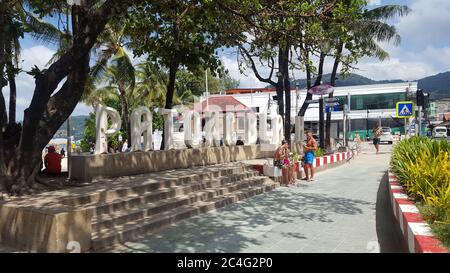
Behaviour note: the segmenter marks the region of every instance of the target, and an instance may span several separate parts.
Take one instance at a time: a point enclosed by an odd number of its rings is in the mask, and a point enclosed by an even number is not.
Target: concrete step
[[[206,201],[198,201],[192,204],[185,205],[134,221],[127,222],[126,224],[116,226],[113,228],[106,228],[93,233],[92,238],[92,250],[98,250],[117,243],[121,243],[138,239],[148,232],[155,232],[176,222],[196,215],[220,208],[239,201],[271,190],[280,185],[266,177],[262,185],[239,190],[226,194],[212,198]]]
[[[223,176],[205,181],[188,183],[184,185],[169,187],[171,188],[164,188],[141,194],[137,193],[128,195],[127,197],[115,199],[107,202],[95,203],[88,203],[82,207],[91,209],[94,216],[101,214],[114,212],[120,210],[128,210],[143,205],[165,199],[172,198],[188,194],[193,192],[210,188],[220,187],[227,184],[258,176],[259,172],[249,171],[241,174],[235,174],[227,176]]]
[[[261,186],[266,181],[266,177],[261,176],[259,177],[254,177],[242,180],[237,183],[233,182],[228,183],[215,187],[172,198],[160,200],[158,201],[146,204],[130,209],[120,210],[107,214],[100,214],[92,218],[92,229],[94,232],[106,228],[111,228],[133,221],[160,213],[164,211],[195,203],[199,201],[204,201],[239,190],[254,187]]]
[[[197,170],[193,170],[191,174],[183,175],[185,174],[180,175],[180,171],[174,172],[173,177],[165,173],[159,177],[152,176],[148,176],[148,178],[144,175],[134,178],[135,182],[130,182],[125,185],[112,185],[107,189],[92,190],[88,195],[84,194],[77,196],[63,199],[61,202],[66,205],[75,206],[85,205],[91,203],[107,202],[118,198],[125,197],[129,195],[142,193],[175,186],[184,185],[192,182],[208,180],[223,176],[238,174],[249,171],[253,171],[250,166],[243,165],[241,166],[226,166],[200,169],[205,171],[202,173]]]

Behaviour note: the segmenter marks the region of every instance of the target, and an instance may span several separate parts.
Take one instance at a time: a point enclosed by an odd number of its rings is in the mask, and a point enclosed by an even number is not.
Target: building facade
[[[338,100],[339,106],[335,108],[331,115],[331,133],[333,138],[342,138],[344,113],[344,104],[349,105],[347,114],[348,126],[347,130],[349,133],[348,137],[352,138],[357,133],[363,136],[367,135],[371,136],[371,130],[377,123],[381,123],[382,126],[391,127],[394,132],[404,132],[405,128],[405,119],[396,119],[396,106],[397,102],[406,100],[414,97],[417,90],[417,82],[412,82],[408,83],[401,83],[370,85],[353,86],[343,87],[335,87],[334,96]],[[274,114],[278,112],[276,98],[276,91],[272,88],[264,88],[260,89],[231,89],[226,92],[227,96],[232,96],[243,104],[257,112],[264,112],[268,114]],[[295,89],[291,91],[291,124],[295,124],[294,119],[306,98],[307,92],[305,89]],[[311,129],[317,132],[319,119],[319,103],[311,103],[308,108],[305,115],[305,129]],[[313,96],[313,100],[318,100],[321,96]]]

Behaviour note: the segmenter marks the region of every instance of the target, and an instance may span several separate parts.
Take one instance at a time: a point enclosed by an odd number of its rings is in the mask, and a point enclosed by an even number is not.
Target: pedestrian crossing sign
[[[414,116],[414,102],[410,101],[404,101],[402,102],[397,102],[396,109],[396,117],[399,118],[409,118]]]

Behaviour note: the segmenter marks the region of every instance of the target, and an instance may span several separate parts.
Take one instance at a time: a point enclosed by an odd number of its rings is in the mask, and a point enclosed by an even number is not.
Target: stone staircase
[[[123,183],[111,183],[106,189],[101,188],[91,191],[89,195],[80,195],[64,199],[63,204],[72,206],[85,208],[93,212],[92,225],[91,247],[94,252],[118,243],[135,240],[150,232],[155,232],[176,222],[196,215],[210,211],[271,190],[280,184],[265,176],[260,176],[258,172],[247,165],[237,163],[204,167],[199,167],[186,170],[175,170],[141,176],[137,179],[131,179]]]

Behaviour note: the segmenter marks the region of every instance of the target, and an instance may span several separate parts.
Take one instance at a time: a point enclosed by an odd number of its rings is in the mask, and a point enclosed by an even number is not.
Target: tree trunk
[[[285,103],[286,107],[285,112],[285,123],[284,132],[285,138],[290,144],[291,140],[291,87],[289,77],[289,58],[290,46],[289,41],[285,46],[282,57],[282,62],[283,67],[282,71],[283,77],[283,86],[285,97]]]
[[[278,57],[278,61],[279,73],[276,86],[277,101],[278,107],[278,112],[279,114],[283,119],[284,122],[285,114],[284,107],[283,86],[283,71],[282,73],[283,67],[283,50],[280,45]]]
[[[120,82],[118,85],[119,92],[120,96],[122,113],[122,127],[125,132],[127,137],[128,143],[130,143],[131,139],[131,134],[129,116],[129,107],[128,100],[126,95],[126,91],[125,84]]]
[[[169,79],[167,87],[166,99],[165,104],[165,109],[172,109],[173,99],[175,90],[176,72],[177,74],[179,63],[175,60],[173,60],[170,66],[169,71]],[[165,148],[164,138],[165,130],[163,129],[162,139],[161,146],[160,150],[164,150]]]
[[[28,193],[35,181],[35,177],[39,170],[42,163],[41,159],[42,151],[57,131],[74,110],[83,93],[84,89],[79,87],[85,86],[89,70],[90,52],[98,36],[103,30],[109,18],[125,12],[132,1],[125,1],[117,2],[113,0],[106,0],[101,6],[95,9],[88,9],[82,6],[78,14],[77,27],[78,31],[73,31],[73,46],[46,70],[36,77],[36,85],[30,105],[24,112],[23,126],[18,134],[11,134],[7,136],[0,131],[0,182],[0,186],[14,194]],[[61,88],[55,93],[58,86],[64,79],[65,81]],[[16,145],[7,145],[15,142],[19,143]]]
[[[4,43],[5,45],[5,37],[4,35],[0,35],[0,134],[4,133],[3,132],[3,129],[6,125],[7,121],[7,117],[6,108],[4,97],[2,91],[3,87],[8,84],[6,83],[4,79],[3,74],[5,63],[6,58]],[[5,32],[4,28],[5,24],[4,15],[5,4],[4,1],[0,1],[0,34]],[[2,150],[2,146],[0,146],[0,151]]]
[[[6,65],[7,69],[7,74],[9,85],[10,92],[9,109],[8,123],[11,125],[16,123],[16,94],[17,94],[15,78],[15,68],[11,60],[8,60]]]
[[[343,45],[341,42],[338,46],[337,53],[335,57],[333,68],[331,75],[331,80],[330,85],[335,86],[336,81],[337,71],[340,61],[341,56],[343,49]],[[326,145],[329,149],[331,145],[331,117],[332,113],[330,111],[326,116]],[[333,92],[329,94],[329,98],[333,98],[334,96]],[[339,133],[338,131],[338,135],[339,137]]]
[[[4,35],[0,35],[0,193],[4,191],[5,187],[4,182],[6,179],[5,172],[6,174],[6,163],[4,151],[4,140],[3,131],[5,127],[7,122],[6,107],[4,97],[2,91],[4,85],[6,85],[3,80],[3,74],[5,62],[4,41]],[[4,22],[4,18],[5,2],[0,0],[0,33],[4,33],[4,26],[5,26]]]
[[[178,56],[180,52],[180,40],[179,36],[180,34],[179,23],[178,21],[174,24],[173,31],[173,39],[174,39],[172,59],[171,59],[169,67],[169,79],[167,87],[166,99],[165,104],[165,109],[172,109],[173,98],[175,90],[175,86],[176,74],[178,70],[179,64],[178,60]],[[164,136],[165,138],[165,129],[163,129],[161,146],[160,149],[163,150],[165,149]],[[174,4],[173,14],[176,16],[177,12]]]
[[[309,65],[306,65],[307,87],[308,90],[314,86],[319,85],[322,80],[323,68],[325,57],[326,57],[324,53],[320,53],[319,63],[318,74],[316,79],[314,85],[312,85],[311,68]],[[312,99],[312,94],[308,93],[307,94],[306,98],[303,103],[298,115],[304,117],[307,109],[309,105],[306,101]],[[309,61],[309,55],[307,52],[306,57],[306,62],[308,63]]]

